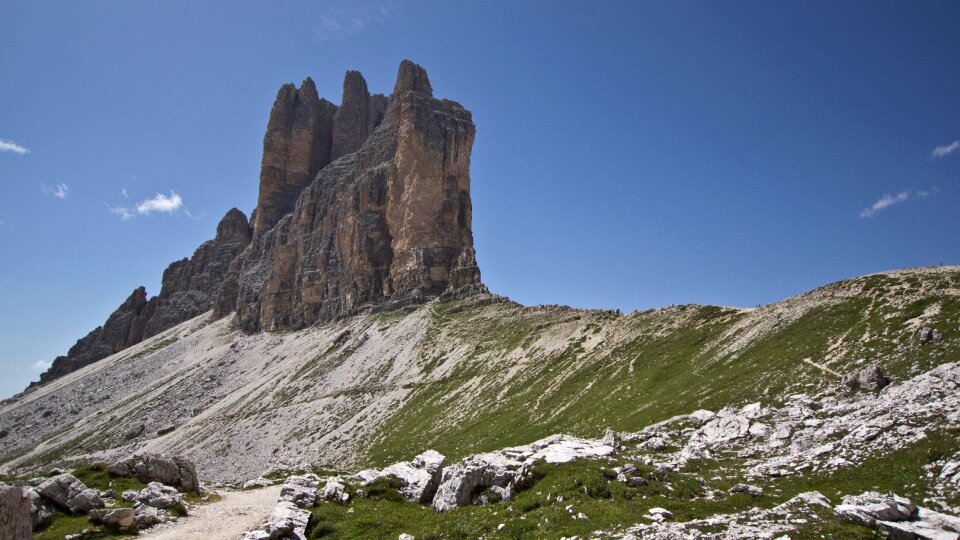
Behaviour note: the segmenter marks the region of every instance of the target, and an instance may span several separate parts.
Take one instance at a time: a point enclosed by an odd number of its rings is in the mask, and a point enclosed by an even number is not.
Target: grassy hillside
[[[934,269],[878,274],[833,284],[783,302],[753,310],[690,305],[622,315],[596,311],[577,311],[559,307],[527,308],[508,303],[463,302],[432,305],[432,325],[420,356],[424,373],[443,373],[428,384],[416,385],[402,406],[370,440],[369,460],[381,464],[405,458],[429,447],[452,456],[523,443],[557,432],[598,437],[607,425],[619,431],[635,431],[652,423],[701,408],[712,409],[754,401],[770,402],[785,395],[837,385],[841,375],[867,363],[878,363],[894,378],[905,379],[947,361],[960,361],[960,271]],[[935,328],[944,336],[940,342],[921,345],[918,331],[923,327]]]
[[[834,387],[842,375],[866,363],[879,363],[895,379],[905,379],[946,361],[960,361],[960,268],[948,267],[883,273],[832,284],[781,302],[751,310],[699,305],[677,306],[628,314],[553,306],[525,307],[497,297],[482,295],[391,312],[367,314],[296,332],[246,336],[231,328],[228,320],[212,322],[204,315],[57,381],[0,405],[0,426],[11,434],[0,440],[0,470],[35,470],[60,462],[103,462],[139,449],[188,455],[206,480],[241,481],[269,471],[297,470],[310,466],[351,469],[397,462],[432,447],[454,460],[471,453],[526,443],[556,432],[596,437],[608,426],[618,431],[636,431],[651,423],[702,408],[712,409],[756,401],[774,402],[786,395]],[[940,342],[921,344],[918,331],[927,326],[942,334]]]

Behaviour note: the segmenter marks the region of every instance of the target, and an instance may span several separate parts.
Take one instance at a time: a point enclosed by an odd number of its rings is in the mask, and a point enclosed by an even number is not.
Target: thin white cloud
[[[376,4],[346,3],[341,7],[328,8],[327,14],[321,17],[316,26],[316,34],[320,41],[328,41],[346,39],[371,26],[381,25],[392,17],[395,11],[393,2],[389,1]]]
[[[860,218],[871,218],[894,205],[899,204],[914,198],[925,198],[930,195],[930,191],[922,190],[915,191],[911,190],[905,190],[894,195],[886,194],[870,206],[862,210],[859,215]]]
[[[192,218],[187,209],[183,207],[183,201],[180,195],[171,190],[169,196],[158,192],[154,197],[142,201],[135,205],[132,209],[125,206],[112,206],[106,205],[110,212],[118,216],[124,221],[128,221],[139,215],[148,215],[154,213],[161,213],[172,214],[177,212],[182,208],[187,215]],[[128,197],[127,189],[123,189],[122,193],[124,197]]]
[[[0,152],[11,152],[22,155],[30,152],[30,150],[24,147],[19,145],[12,141],[3,139],[0,139]]]
[[[108,210],[113,213],[121,217],[122,221],[127,221],[135,217],[133,213],[128,209],[123,207],[113,207]]]
[[[135,209],[138,214],[147,215],[154,212],[165,213],[173,213],[180,209],[183,205],[182,197],[175,192],[171,191],[169,196],[159,193],[156,194],[153,198],[142,201],[136,205]]]
[[[121,193],[122,195],[125,199],[129,197],[128,193],[126,188],[121,188]]]
[[[343,17],[334,15],[321,17],[318,24],[317,33],[322,41],[344,39],[362,30],[365,24],[362,19],[355,17]]]
[[[69,192],[69,186],[63,183],[61,183],[51,188],[45,185],[41,186],[44,194],[48,194],[60,199],[64,199],[68,196]]]
[[[938,158],[944,157],[954,153],[960,150],[960,139],[949,144],[936,147],[931,153],[931,157]]]
[[[45,371],[51,367],[51,363],[41,360],[34,363],[31,366],[32,369],[37,372],[41,372]]]

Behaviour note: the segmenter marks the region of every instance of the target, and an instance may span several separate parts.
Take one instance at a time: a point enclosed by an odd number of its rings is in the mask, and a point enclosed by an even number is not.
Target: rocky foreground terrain
[[[216,523],[239,524],[235,514],[265,501],[246,538],[742,538],[957,538],[960,503],[960,267],[940,267],[879,273],[832,284],[755,310],[689,304],[633,313],[519,305],[483,286],[472,243],[469,162],[475,129],[469,112],[456,102],[436,98],[423,68],[405,60],[391,95],[370,94],[360,73],[347,72],[340,106],[320,98],[312,81],[280,87],[266,130],[257,207],[249,218],[234,208],[222,218],[214,238],[165,270],[160,294],[150,299],[140,286],[103,324],[81,340],[28,390],[0,403],[0,507],[7,536],[53,538],[133,533],[146,528],[154,538],[219,538]]]

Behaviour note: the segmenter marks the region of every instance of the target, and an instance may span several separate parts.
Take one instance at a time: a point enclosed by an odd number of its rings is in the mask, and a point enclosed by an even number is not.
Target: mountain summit
[[[370,94],[363,76],[357,71],[346,72],[340,107],[318,96],[314,82],[308,77],[299,88],[285,83],[277,93],[264,137],[258,201],[249,223],[244,213],[232,208],[218,225],[216,238],[199,247],[193,257],[172,263],[164,272],[160,295],[149,299],[142,285],[101,326],[77,342],[66,356],[58,357],[40,379],[42,384],[120,351],[211,309],[216,319],[234,315],[237,326],[247,332],[299,328],[372,309],[392,308],[420,304],[447,291],[481,283],[473,245],[469,168],[475,129],[470,112],[454,101],[435,99],[425,69],[405,59],[400,65],[392,95]]]

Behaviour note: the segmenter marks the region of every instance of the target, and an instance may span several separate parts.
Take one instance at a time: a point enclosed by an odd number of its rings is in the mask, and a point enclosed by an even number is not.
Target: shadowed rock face
[[[338,107],[319,98],[313,81],[308,77],[297,90],[292,84],[286,84],[281,87],[272,108],[264,138],[257,211],[253,229],[258,233],[272,228],[282,216],[290,212],[298,195],[310,182],[319,170],[330,162],[332,140],[333,120]]]
[[[202,244],[189,259],[185,258],[172,264],[163,272],[161,292],[158,297],[155,313],[147,322],[143,337],[150,337],[213,308],[231,264],[251,241],[251,231],[245,215],[235,208],[227,212],[218,225],[216,237]]]
[[[350,314],[369,305],[399,306],[422,302],[447,290],[481,281],[473,247],[469,175],[470,156],[475,130],[469,111],[453,101],[434,99],[425,70],[410,61],[403,61],[382,121],[353,153],[345,154],[322,169],[298,198],[292,212],[268,231],[257,232],[243,263],[238,286],[237,323],[246,331],[296,328]],[[334,148],[347,152],[369,127],[362,118],[370,118],[371,107],[365,84],[359,74],[350,71],[344,84],[344,104],[335,117]]]
[[[114,311],[103,325],[95,329],[75,343],[69,350],[67,355],[57,357],[48,370],[40,375],[40,383],[47,382],[67,374],[142,341],[146,324],[154,312],[157,298],[147,299],[145,288],[141,286],[134,290],[128,298]]]
[[[42,383],[55,379],[129,347],[178,324],[211,309],[225,287],[230,288],[230,281],[225,279],[231,264],[251,241],[251,230],[244,214],[235,208],[230,210],[218,224],[216,237],[200,246],[191,257],[172,263],[163,273],[161,295],[148,299],[144,286],[137,288],[110,316],[105,323],[78,341],[65,356],[56,357],[49,370],[39,376]]]
[[[356,71],[348,71],[345,76],[343,87],[343,95],[340,107],[334,117],[333,122],[333,143],[331,151],[331,159],[335,160],[343,156],[357,151],[381,122],[385,113],[387,105],[387,98],[381,94],[371,96],[368,91],[367,85],[361,74]]]

